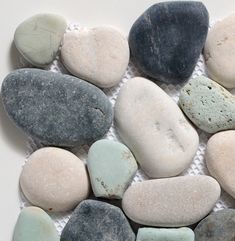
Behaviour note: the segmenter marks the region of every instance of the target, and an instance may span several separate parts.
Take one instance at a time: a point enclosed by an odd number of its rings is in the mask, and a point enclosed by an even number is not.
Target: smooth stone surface
[[[73,74],[94,84],[100,87],[104,87],[105,88],[114,86],[120,82],[127,68],[129,60],[129,47],[127,39],[115,28],[108,26],[99,26],[99,27],[88,29],[83,29],[66,33],[64,37],[61,53],[62,60],[67,69]]]
[[[233,241],[235,236],[235,210],[233,209],[224,209],[211,214],[199,223],[195,230],[194,229],[195,235],[195,241]]]
[[[218,21],[209,31],[205,45],[204,52],[204,56],[208,74],[211,78],[225,87],[230,88],[234,88],[235,86],[235,39],[234,35],[235,29],[235,14],[233,14],[220,21]]]
[[[122,86],[117,99],[115,107],[115,119],[117,128],[120,135],[123,140],[133,153],[137,161],[148,176],[154,178],[174,176],[180,173],[189,166],[198,148],[198,134],[189,123],[177,105],[162,89],[152,82],[143,78],[138,77],[130,80]]]
[[[191,80],[185,85],[181,91],[179,101],[181,107],[184,112],[193,123],[199,128],[206,132],[211,133],[215,133],[222,130],[233,129],[235,128],[235,97],[229,92],[221,86],[215,82],[203,76],[201,76]]]
[[[88,155],[87,163],[88,169],[93,191],[96,197],[103,197],[111,199],[121,199],[125,191],[135,175],[138,167],[135,159],[130,150],[126,146],[121,143],[109,140],[99,140],[93,144],[89,150]]]
[[[17,28],[15,32],[14,38],[14,42],[17,48],[27,61],[34,65],[39,67],[47,65],[52,62],[55,58],[60,46],[62,38],[66,29],[67,25],[66,20],[62,16],[54,14],[37,14],[26,20],[20,24]]]
[[[22,210],[18,218],[15,228],[14,232],[13,241],[30,241],[34,240],[39,241],[59,241],[60,239],[53,222],[48,214],[41,209],[36,207],[27,207]]]
[[[209,20],[208,13],[203,3],[191,1],[177,1],[175,2],[163,2],[155,4],[145,11],[136,21],[130,30],[129,39],[129,44],[133,58],[140,70],[147,75],[162,82],[175,84],[183,82],[190,77],[194,69],[205,42],[208,30],[208,24]]]
[[[188,228],[183,227],[183,228],[173,229],[169,229],[149,228],[141,228],[138,230],[137,239],[136,241],[194,241],[194,232],[189,228]]]
[[[28,160],[24,166],[20,178],[20,185],[24,194],[31,203],[48,211],[52,211],[56,212],[61,211],[67,211],[73,209],[78,203],[87,198],[89,191],[89,181],[85,166],[79,158],[70,152],[59,148],[50,147],[46,147],[38,150],[29,156]]]
[[[93,142],[104,136],[111,126],[113,114],[111,104],[108,99],[102,91],[96,87],[84,81],[74,77],[53,72],[35,69],[22,69],[11,72],[4,80],[2,86],[2,98],[5,109],[12,120],[30,136],[46,145],[61,146],[66,146],[70,147],[75,145]]]
[[[164,227],[176,227],[187,226],[197,222],[207,215],[211,210],[220,196],[220,187],[218,183],[214,178],[207,176],[202,176],[184,176],[171,178],[150,180],[134,184],[128,188],[123,197],[122,206],[125,213],[130,219],[138,223],[151,226]]]
[[[224,131],[226,132],[221,132],[214,135],[208,140],[206,151],[206,155],[205,155],[207,167],[211,175],[218,180],[223,189],[235,198],[235,141],[235,131]]]
[[[126,218],[123,213],[119,208],[104,202],[97,201],[91,200],[86,200],[81,203],[75,210],[64,229],[61,236],[61,241],[72,241],[76,240],[83,241],[135,241],[135,235],[132,230]]]

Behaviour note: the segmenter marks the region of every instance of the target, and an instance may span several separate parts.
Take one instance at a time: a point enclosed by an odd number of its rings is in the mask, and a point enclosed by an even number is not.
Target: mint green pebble
[[[96,197],[102,197],[110,199],[121,199],[125,191],[131,182],[137,170],[137,164],[135,159],[130,150],[124,145],[118,142],[113,141],[109,140],[99,140],[93,144],[89,150],[87,164],[92,186],[93,191]]]
[[[54,14],[38,14],[31,17],[20,24],[17,28],[15,32],[14,38],[14,42],[18,50],[23,56],[27,61],[36,66],[41,67],[45,66],[51,63],[55,58],[57,53],[67,26],[67,22],[62,16]]]
[[[188,228],[183,227],[183,228],[174,229],[170,229],[150,228],[141,228],[138,230],[137,239],[136,241],[194,241],[194,232],[189,228]]]
[[[59,241],[59,236],[57,232],[53,222],[47,213],[41,209],[36,207],[27,207],[22,210],[19,216],[15,227],[13,241]]]

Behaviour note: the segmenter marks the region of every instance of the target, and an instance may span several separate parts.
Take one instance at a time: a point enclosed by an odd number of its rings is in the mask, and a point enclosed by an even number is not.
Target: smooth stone
[[[89,150],[88,155],[87,164],[92,187],[94,193],[96,197],[103,197],[111,199],[121,199],[125,191],[135,175],[138,167],[135,159],[130,150],[126,146],[121,143],[109,140],[99,140],[92,145]]]
[[[234,52],[235,46],[234,36],[235,28],[235,14],[233,14],[228,17],[222,20],[217,22],[209,31],[205,45],[204,52],[204,56],[208,74],[211,78],[217,82],[225,87],[230,88],[235,88],[235,50]]]
[[[86,200],[81,203],[75,210],[72,215],[65,227],[62,233],[60,241],[74,241],[76,240],[83,241],[135,241],[135,235],[132,230],[126,218],[121,209],[110,204],[98,201],[90,200]]]
[[[37,14],[26,20],[19,25],[15,31],[14,40],[16,47],[26,60],[32,64],[39,67],[47,65],[52,62],[55,58],[62,40],[64,34],[67,27],[67,22],[62,16],[54,14]]]
[[[220,187],[217,181],[211,177],[198,175],[200,176],[183,176],[171,178],[150,180],[145,181],[131,185],[124,194],[122,202],[122,207],[126,215],[132,220],[137,223],[151,226],[164,227],[176,227],[187,226],[196,223],[204,217],[210,212],[220,196]]]
[[[125,144],[130,148],[141,167],[149,177],[156,178],[174,176],[180,173],[189,166],[197,150],[199,141],[198,135],[194,128],[189,123],[177,105],[162,89],[152,82],[143,78],[138,77],[130,80],[122,86],[117,99],[115,107],[115,119],[117,128],[120,135]]]
[[[56,212],[63,211],[69,211],[76,207],[78,203],[87,198],[89,191],[89,181],[85,166],[81,160],[71,152],[58,148],[50,147],[46,147],[38,150],[29,156],[28,160],[24,166],[20,178],[20,185],[23,193],[30,202],[34,205],[43,208],[44,210]]]
[[[225,209],[213,213],[200,222],[194,231],[195,233],[195,241],[233,241],[235,237],[235,210],[233,209]]]
[[[53,221],[51,219],[49,215],[41,209],[36,207],[27,207],[22,210],[18,218],[15,228],[14,232],[13,241],[30,241],[34,240],[39,241],[58,241],[60,240]]]
[[[130,52],[128,42],[127,40],[119,30],[109,26],[99,26],[99,27],[88,29],[82,29],[78,31],[72,31],[65,34],[61,51],[62,62],[65,66],[72,74],[88,81],[100,87],[106,88],[114,86],[120,82],[128,66]]]
[[[163,2],[155,4],[146,10],[136,21],[130,30],[129,39],[129,45],[133,59],[136,64],[143,73],[157,80],[167,83],[178,84],[188,79],[191,75],[194,69],[205,42],[208,30],[209,18],[206,7],[201,2],[187,1],[177,1],[175,2]]]
[[[235,199],[235,141],[235,131],[231,131],[227,131],[218,133],[212,136],[207,143],[206,154],[205,156],[206,160],[207,167],[211,175],[219,182],[223,189],[227,192]]]
[[[25,131],[28,135],[46,145],[70,147],[80,144],[88,144],[97,140],[104,136],[109,129],[112,123],[113,113],[111,104],[105,94],[98,88],[84,81],[72,76],[36,69],[21,69],[12,72],[4,80],[2,86],[2,98],[5,109],[10,117],[15,123],[19,127]]]
[[[181,107],[184,112],[193,123],[199,128],[208,133],[215,133],[222,130],[233,129],[235,128],[235,97],[229,92],[221,86],[212,80],[203,76],[201,76],[191,80],[185,85],[181,91],[179,101]]]
[[[173,229],[169,229],[151,228],[141,228],[138,230],[137,239],[136,241],[194,241],[194,233],[190,228],[182,227],[184,228]]]

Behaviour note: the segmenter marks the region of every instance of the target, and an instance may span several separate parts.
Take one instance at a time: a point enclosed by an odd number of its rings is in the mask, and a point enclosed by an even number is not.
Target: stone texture
[[[61,241],[73,241],[77,240],[82,241],[135,241],[135,236],[126,218],[122,212],[119,208],[109,204],[103,202],[91,200],[86,200],[81,203],[75,210],[67,224],[64,229],[61,236]]]
[[[127,39],[115,28],[108,26],[99,26],[99,27],[88,29],[82,29],[78,31],[69,32],[65,34],[61,51],[62,60],[67,69],[73,74],[94,84],[100,87],[104,87],[105,88],[114,86],[120,82],[129,62],[129,47]]]
[[[214,213],[213,213],[200,222],[194,231],[195,233],[195,241],[233,241],[235,237],[235,210],[233,209],[224,209],[226,210],[221,210]]]
[[[176,1],[174,2],[163,2],[155,4],[145,11],[136,21],[130,30],[129,39],[129,44],[133,58],[140,70],[147,75],[157,80],[174,84],[181,83],[190,77],[194,69],[205,42],[208,30],[208,24],[209,20],[208,13],[203,3],[191,1]]]
[[[233,129],[235,128],[235,100],[234,96],[221,86],[215,82],[203,76],[201,76],[196,78],[189,81],[184,87],[181,91],[179,102],[181,107],[184,112],[193,123],[199,128],[206,132],[211,133],[215,133],[222,130]]]
[[[89,191],[89,181],[85,166],[79,158],[70,152],[59,148],[47,147],[38,150],[29,156],[27,163],[24,166],[20,178],[20,185],[24,194],[31,203],[48,211],[52,211],[56,212],[61,211],[68,211],[74,208],[78,203],[87,198]]]
[[[120,135],[125,144],[130,148],[141,167],[149,177],[156,178],[174,176],[180,173],[189,166],[198,148],[198,134],[189,123],[177,105],[162,89],[152,82],[143,78],[138,77],[130,80],[122,86],[117,99],[115,107],[115,119],[117,128]]]
[[[211,177],[207,176],[202,176],[184,176],[171,178],[150,180],[134,184],[128,188],[123,197],[122,206],[125,213],[130,219],[138,223],[150,226],[163,227],[178,227],[190,225],[199,221],[210,212],[220,196],[220,187],[217,181]]]
[[[118,199],[122,198],[124,192],[134,177],[137,170],[137,164],[134,157],[128,148],[124,145],[118,142],[113,141],[109,140],[99,140],[93,144],[89,150],[87,163],[89,174],[91,181],[93,191],[96,197],[103,197],[111,199],[115,198]]]
[[[71,146],[93,142],[104,136],[111,126],[113,113],[111,105],[108,99],[103,92],[96,87],[84,81],[74,77],[37,69],[22,69],[11,72],[5,79],[2,85],[2,98],[5,109],[12,120],[30,136],[46,145],[61,146],[71,147]]]
[[[24,57],[27,60],[32,64],[39,67],[47,65],[53,61],[59,49],[60,44],[65,31],[67,26],[66,20],[61,16],[54,14],[37,14],[26,20],[19,25],[15,31],[14,40],[16,46],[19,51]]]

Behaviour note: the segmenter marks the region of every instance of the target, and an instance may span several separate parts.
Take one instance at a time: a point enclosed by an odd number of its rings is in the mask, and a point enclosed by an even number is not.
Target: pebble
[[[128,148],[124,145],[118,142],[113,141],[109,140],[99,140],[93,144],[89,150],[87,164],[92,187],[94,193],[96,197],[103,197],[111,199],[121,199],[125,191],[135,175],[138,167],[134,157]]]
[[[115,119],[117,128],[120,135],[125,144],[130,148],[141,167],[149,177],[156,178],[174,176],[180,173],[189,166],[197,150],[199,141],[198,134],[186,119],[178,106],[162,89],[152,82],[143,78],[137,77],[130,80],[122,86],[117,99],[115,107]]]
[[[108,26],[99,26],[99,27],[88,29],[82,29],[78,31],[72,31],[65,34],[61,51],[62,62],[72,74],[103,88],[111,87],[118,84],[121,80],[127,68],[129,60],[129,47],[127,39],[115,28]]]
[[[34,240],[39,241],[59,241],[60,239],[53,222],[48,214],[41,209],[37,207],[27,207],[22,210],[18,218],[15,228],[14,232],[13,241],[30,241]]]
[[[160,81],[167,83],[176,84],[180,83],[188,79],[191,75],[194,69],[205,42],[208,30],[209,17],[206,9],[202,2],[186,1],[164,2],[155,4],[145,11],[136,21],[130,30],[129,39],[129,44],[132,56],[134,61],[141,71],[148,76]]]
[[[235,128],[235,100],[234,96],[221,86],[214,81],[210,79],[203,76],[200,76],[196,78],[189,81],[184,87],[181,91],[179,102],[181,107],[184,112],[193,123],[199,128],[208,133],[215,133],[222,130],[233,129]]]
[[[135,241],[135,235],[132,230],[126,218],[123,213],[119,208],[104,202],[97,201],[91,200],[86,200],[81,203],[75,210],[65,227],[62,233],[60,241],[76,241],[74,240],[84,241]]]
[[[206,155],[206,161],[207,167],[211,175],[218,180],[223,189],[227,191],[235,199],[235,185],[234,187],[235,179],[235,142],[235,131],[231,130],[232,131],[226,131],[218,133],[212,136],[209,140],[207,144]]]
[[[59,146],[66,147],[71,147],[80,144],[88,144],[97,140],[104,136],[109,129],[112,123],[113,113],[111,104],[108,99],[102,91],[96,87],[84,81],[72,76],[36,69],[21,69],[11,72],[5,79],[2,85],[2,98],[5,109],[12,120],[31,137],[36,140],[41,142],[45,145]]]
[[[122,202],[122,207],[126,215],[132,220],[137,223],[150,226],[163,227],[179,227],[191,225],[199,221],[203,218],[210,212],[220,196],[220,187],[217,181],[211,177],[198,175],[200,176],[185,176],[161,179],[149,180],[131,185],[124,194]]]
[[[32,64],[39,67],[42,67],[51,63],[55,58],[62,40],[65,31],[67,27],[66,20],[61,16],[54,14],[38,14],[31,17],[20,24],[17,28],[15,32],[14,38],[14,42],[17,48],[24,58]]]
[[[211,29],[208,34],[204,50],[204,56],[208,74],[211,78],[225,87],[230,88],[235,88],[235,67],[234,69],[235,61],[235,50],[234,52],[235,46],[234,38],[235,26],[235,14],[233,14],[228,17],[222,20],[217,22]]]
[[[183,227],[183,228],[173,229],[169,229],[149,228],[141,228],[138,230],[137,239],[136,241],[194,241],[194,232],[189,228],[188,228]]]
[[[235,210],[233,209],[225,209],[213,213],[200,222],[194,231],[195,233],[195,241],[233,241],[235,237]]]
[[[79,158],[70,152],[59,148],[51,147],[46,147],[38,150],[29,156],[28,160],[24,166],[20,178],[20,185],[23,193],[31,203],[44,209],[44,210],[57,212],[60,211],[68,211],[76,207],[78,203],[87,198],[89,191],[89,181],[85,166]]]

